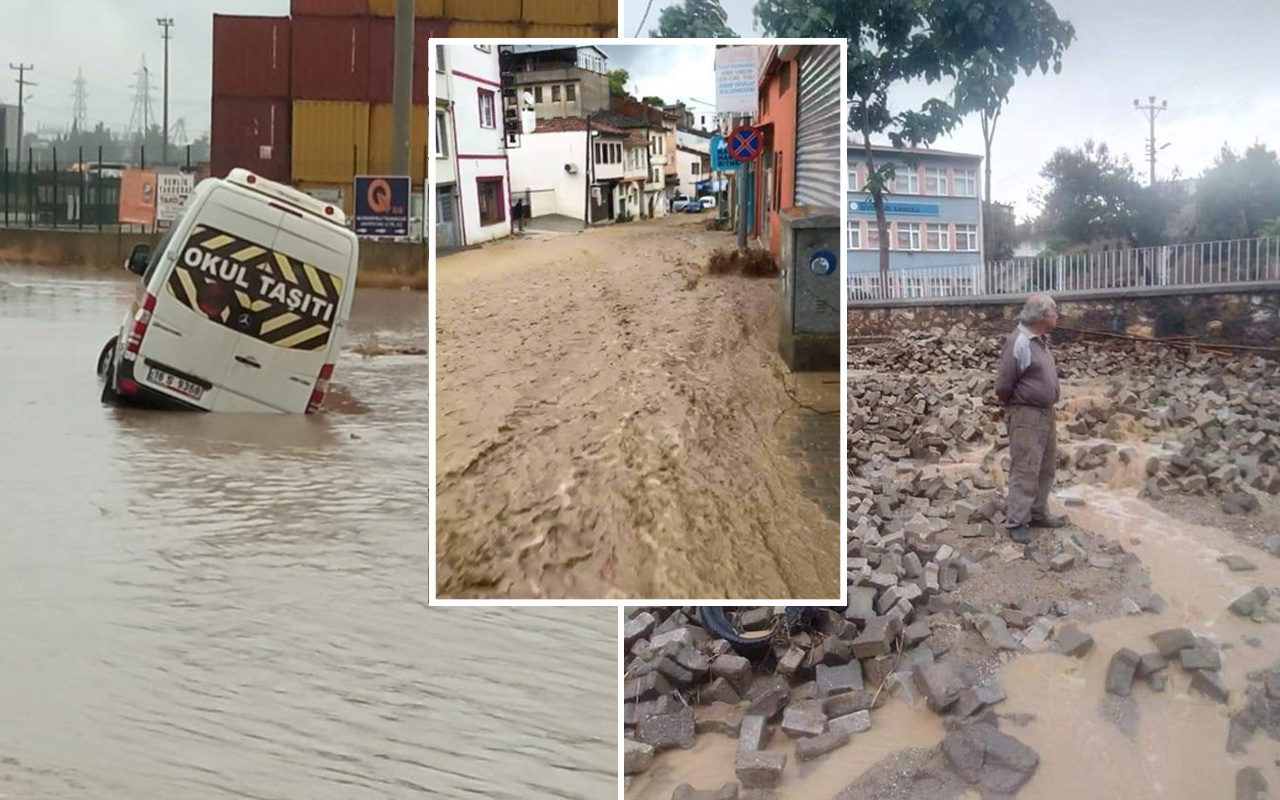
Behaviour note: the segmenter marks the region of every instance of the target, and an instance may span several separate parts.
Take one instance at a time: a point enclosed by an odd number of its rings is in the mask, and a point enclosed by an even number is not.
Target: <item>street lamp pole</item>
[[[1157,115],[1168,108],[1167,99],[1156,105],[1156,96],[1149,96],[1148,105],[1141,105],[1138,99],[1133,100],[1134,108],[1143,111],[1148,116],[1149,124],[1149,136],[1147,146],[1149,165],[1149,185],[1154,186],[1154,181],[1156,154],[1154,121]]]
[[[172,36],[171,29],[174,25],[173,18],[156,18],[157,23],[162,29],[162,37],[164,41],[164,81],[163,100],[162,163],[167,165],[168,161],[169,131],[168,122],[169,100],[169,42]]]

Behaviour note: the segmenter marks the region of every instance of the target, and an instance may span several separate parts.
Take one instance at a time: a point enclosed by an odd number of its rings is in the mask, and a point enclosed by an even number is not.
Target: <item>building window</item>
[[[897,225],[897,250],[921,250],[920,223],[905,223],[899,222]]]
[[[478,89],[479,117],[480,127],[492,129],[496,127],[495,118],[495,92],[483,89]]]
[[[857,220],[847,220],[847,249],[854,250],[861,249],[861,222]]]
[[[691,164],[691,174],[696,176],[700,174],[700,163],[695,162]]]
[[[917,169],[904,165],[895,165],[895,176],[890,189],[891,193],[914,194],[919,194],[919,177]]]
[[[950,242],[949,227],[946,223],[942,224],[931,223],[926,226],[926,249],[938,251],[950,251]]]
[[[505,221],[505,201],[503,189],[503,179],[500,175],[495,177],[477,177],[477,190],[478,194],[481,225],[486,226],[497,224]]]
[[[447,114],[443,111],[436,111],[435,157],[440,158],[449,156],[448,145],[447,122]]]
[[[977,226],[974,224],[956,224],[956,247],[957,251],[976,252],[978,249],[978,243]]]
[[[576,102],[576,84],[569,84],[565,86],[566,96],[566,100],[569,102]]]
[[[905,277],[903,280],[903,296],[915,298],[922,297],[924,286],[922,277]]]
[[[552,102],[559,102],[561,98],[561,88],[558,84],[552,86],[552,90],[551,95]]]
[[[850,191],[862,191],[862,187],[859,183],[859,170],[856,165],[851,165],[849,171],[849,179]]]
[[[956,195],[964,197],[977,197],[977,179],[975,170],[969,169],[957,170],[954,173],[956,188]]]
[[[543,103],[543,86],[535,86],[534,89],[534,95],[535,103],[539,104]]]
[[[867,226],[866,249],[871,250],[879,250],[880,246],[880,229],[876,221],[870,221]]]
[[[436,67],[436,71],[441,73],[445,72],[445,49],[443,45],[437,45],[436,48],[437,62]]]
[[[929,167],[926,170],[926,190],[929,195],[940,196],[945,196],[949,195],[949,190],[947,178],[947,174],[945,168]]]

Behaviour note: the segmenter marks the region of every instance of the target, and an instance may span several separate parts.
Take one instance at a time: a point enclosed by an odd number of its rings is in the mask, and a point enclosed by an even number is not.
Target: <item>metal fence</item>
[[[886,279],[879,271],[849,273],[848,298],[850,304],[866,304],[889,300],[910,302],[954,297],[993,298],[1025,295],[1034,292],[1049,292],[1057,296],[1124,292],[1162,287],[1207,287],[1246,283],[1280,281],[1280,237],[1215,241],[989,262],[891,270]]]
[[[104,147],[66,149],[26,149],[20,155],[7,147],[0,152],[0,227],[39,228],[105,229],[117,226],[121,180],[115,162],[103,161]],[[190,147],[175,151],[186,163],[185,168],[190,170]],[[146,150],[142,148],[140,168],[147,168]]]

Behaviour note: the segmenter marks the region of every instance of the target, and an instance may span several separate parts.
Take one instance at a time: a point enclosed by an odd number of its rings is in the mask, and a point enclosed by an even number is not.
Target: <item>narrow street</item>
[[[706,231],[707,214],[597,228],[578,234],[523,236],[437,260],[437,592],[440,597],[837,598],[842,578],[837,502],[821,503],[814,474],[839,468],[839,413],[820,416],[788,396],[801,390],[777,353],[779,315],[776,279],[706,274],[711,252],[734,245],[732,234]],[[839,396],[833,384],[830,392],[798,395],[812,408],[839,411]],[[830,447],[814,444],[813,421],[826,425]]]

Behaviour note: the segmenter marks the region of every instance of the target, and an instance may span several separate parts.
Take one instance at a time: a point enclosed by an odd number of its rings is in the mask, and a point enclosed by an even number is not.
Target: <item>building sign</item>
[[[176,173],[157,174],[157,195],[156,220],[158,229],[166,229],[178,217],[182,207],[193,188],[194,184],[193,176],[189,174]]]
[[[896,201],[889,201],[884,202],[885,214],[924,216],[940,216],[940,207],[936,204]],[[870,199],[864,200],[849,200],[849,209],[850,213],[875,213],[874,201]]]
[[[410,178],[406,176],[357,176],[355,180],[354,211],[354,229],[358,236],[408,237],[409,232],[410,200]]]
[[[716,109],[718,114],[756,114],[758,106],[758,50],[756,45],[734,45],[718,48],[715,55]]]
[[[121,179],[118,212],[118,221],[123,224],[135,224],[150,227],[154,225],[156,217],[156,173],[151,171],[128,169],[123,172]]]
[[[737,169],[739,163],[730,156],[727,140],[722,135],[714,135],[710,142],[712,169],[716,171],[725,171]]]

